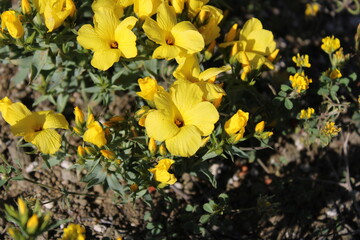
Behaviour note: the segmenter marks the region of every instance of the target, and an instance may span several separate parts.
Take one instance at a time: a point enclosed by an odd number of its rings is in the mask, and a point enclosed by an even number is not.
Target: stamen
[[[111,48],[114,49],[118,49],[118,43],[116,42],[112,42],[110,45]]]

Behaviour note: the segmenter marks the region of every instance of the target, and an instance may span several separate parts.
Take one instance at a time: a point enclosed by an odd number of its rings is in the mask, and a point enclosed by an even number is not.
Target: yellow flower
[[[12,37],[17,39],[22,37],[24,34],[24,29],[20,20],[19,16],[16,15],[15,11],[12,10],[6,11],[1,14],[1,25],[4,30],[6,28],[11,36]]]
[[[293,56],[292,60],[294,61],[292,62],[296,63],[297,68],[298,67],[305,67],[310,68],[311,66],[311,64],[309,62],[309,56],[307,54],[303,55],[300,55],[298,52],[297,56]]]
[[[94,28],[89,24],[83,25],[79,30],[77,40],[81,46],[82,46],[86,49],[90,49],[95,52],[91,61],[91,65],[96,68],[104,71],[110,68],[115,62],[119,61],[120,57],[131,58],[135,57],[137,55],[136,40],[136,35],[131,30],[138,20],[134,17],[127,17],[121,23],[112,9],[106,8],[100,8],[95,12],[94,19]]]
[[[245,132],[245,128],[247,124],[249,117],[249,113],[241,110],[238,110],[230,119],[225,122],[224,129],[226,132],[231,138],[231,142],[235,143],[240,140]]]
[[[99,122],[95,121],[89,125],[83,136],[83,140],[86,142],[92,143],[93,144],[100,148],[100,147],[104,146],[107,142],[105,135],[105,133]]]
[[[104,150],[100,150],[100,152],[102,155],[103,156],[108,159],[110,160],[114,160],[116,157],[115,153],[113,151],[102,149]]]
[[[334,36],[328,36],[324,38],[323,37],[322,42],[321,49],[327,53],[330,54],[332,53],[339,48],[340,48],[340,40],[338,38],[334,38]]]
[[[213,41],[220,36],[220,29],[219,24],[223,18],[223,14],[221,10],[215,7],[208,5],[204,5],[201,9],[195,22],[199,32],[201,33],[204,39],[206,45],[210,44]]]
[[[329,136],[337,136],[338,134],[341,130],[341,128],[336,127],[334,122],[327,122],[323,128],[322,129],[322,133]]]
[[[200,88],[195,84],[190,83],[186,81],[175,82],[171,88],[169,93],[165,91],[158,92],[155,96],[154,101],[157,109],[148,113],[145,122],[146,131],[148,135],[158,141],[165,141],[166,147],[171,154],[186,157],[193,156],[201,146],[202,142],[202,136],[207,136],[211,134],[214,128],[214,124],[218,121],[219,115],[215,107],[209,102],[203,101],[202,96],[203,94]]]
[[[309,107],[310,108],[304,109],[301,110],[299,118],[302,119],[307,119],[312,118],[310,117],[314,114],[315,110],[314,109]]]
[[[68,129],[68,123],[62,114],[51,111],[30,112],[24,104],[20,103],[13,103],[6,97],[0,101],[0,111],[5,121],[11,125],[11,130],[14,135],[24,137],[24,140],[33,144],[38,148],[40,152],[47,154],[53,154],[58,151],[61,145],[61,136],[53,129],[56,128]]]
[[[257,124],[256,123],[255,130],[255,137],[262,139],[266,139],[273,135],[273,132],[269,131],[264,132],[265,127],[265,123],[266,122],[262,121]]]
[[[350,55],[348,54],[344,55],[343,50],[343,48],[340,48],[340,49],[336,51],[333,55],[333,61],[335,66],[338,66],[342,64],[347,60],[349,59]]]
[[[150,77],[144,77],[146,78],[142,78],[138,79],[139,87],[140,85],[141,92],[137,92],[136,94],[146,100],[153,101],[155,93],[159,91],[165,90],[164,89],[162,86],[158,85],[156,80]]]
[[[30,2],[29,4],[29,0],[21,0],[21,6],[22,12],[23,14],[27,14],[31,13],[32,8],[31,7]]]
[[[306,4],[305,15],[308,16],[316,16],[318,12],[320,9],[320,4],[319,4],[315,2],[313,3],[308,3]]]
[[[154,174],[154,176],[155,180],[164,184],[174,184],[177,180],[174,175],[175,174],[170,174],[168,171],[171,166],[174,162],[174,160],[170,159],[163,159],[158,162],[158,163],[154,168],[148,169],[150,172]]]
[[[299,93],[304,90],[306,90],[309,88],[309,84],[313,81],[311,79],[306,76],[305,76],[304,72],[300,72],[302,73],[296,73],[295,75],[291,75],[289,78],[290,82],[291,82],[293,89],[294,89]]]
[[[273,61],[278,53],[278,49],[276,49],[276,42],[274,41],[272,32],[267,30],[263,29],[262,23],[256,18],[250,18],[244,25],[239,34],[239,41],[229,42],[223,43],[218,46],[222,47],[226,47],[235,44],[238,52],[235,56],[238,61],[242,64],[243,72],[240,77],[245,80],[248,73],[253,70],[258,69],[265,64],[268,68],[273,69],[274,67],[271,61]]]
[[[74,16],[76,9],[74,2],[71,0],[33,0],[33,2],[37,10],[44,18],[45,24],[48,30],[48,32],[51,32],[57,28],[62,25],[66,18],[70,16]]]
[[[330,78],[333,79],[341,78],[342,76],[342,75],[339,69],[335,69],[331,70],[331,71],[329,75]]]
[[[101,8],[107,8],[112,10],[115,14],[117,18],[121,18],[123,16],[124,8],[128,6],[128,5],[127,5],[129,1],[127,2],[122,1],[124,0],[95,0],[92,4],[91,6],[93,11],[96,13]],[[134,4],[133,3],[133,0],[131,0],[129,5]]]
[[[161,144],[159,147],[159,151],[160,155],[164,156],[168,153],[167,152],[166,148],[164,144]]]
[[[219,84],[215,84],[212,80],[219,74],[226,71],[230,70],[232,68],[229,66],[225,66],[218,68],[210,68],[200,73],[200,65],[198,60],[195,55],[188,55],[183,58],[175,58],[179,65],[173,73],[174,77],[179,80],[187,80],[194,83],[200,87],[204,94],[203,98],[206,100],[214,103],[217,100],[222,98],[226,93]]]
[[[187,11],[188,10],[190,17],[195,17],[199,12],[202,7],[210,1],[208,0],[170,0],[171,3],[175,10],[178,14],[182,13],[184,8],[186,7]]]
[[[167,0],[159,6],[156,17],[157,21],[147,17],[143,26],[145,32],[149,39],[161,45],[155,49],[152,56],[154,58],[164,58],[168,60],[173,59],[179,56],[187,54],[192,54],[201,51],[204,47],[204,40],[202,36],[190,21],[184,21],[177,24],[176,14],[174,8],[168,5]]]
[[[35,233],[38,227],[39,223],[39,219],[37,215],[38,214],[33,214],[32,217],[30,217],[26,225],[26,229],[29,234],[31,234]]]
[[[134,11],[138,17],[142,19],[146,17],[150,17],[155,14],[158,8],[162,1],[163,0],[134,0]]]
[[[64,232],[62,237],[61,240],[85,240],[85,228],[78,224],[69,224],[68,227],[64,228]]]

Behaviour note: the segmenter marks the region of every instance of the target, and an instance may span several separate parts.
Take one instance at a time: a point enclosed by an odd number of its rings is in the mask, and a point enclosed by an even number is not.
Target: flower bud
[[[39,219],[37,215],[38,214],[33,214],[33,215],[28,221],[26,225],[26,229],[29,234],[34,234],[36,231],[38,227],[39,223]]]
[[[76,126],[81,127],[82,125],[85,121],[84,119],[84,115],[80,108],[76,107],[74,108],[75,122]]]
[[[148,149],[152,155],[156,154],[157,150],[157,147],[156,142],[154,138],[150,138],[149,141],[148,145]]]
[[[19,16],[16,15],[15,11],[11,10],[7,11],[6,11],[1,14],[1,24],[2,28],[6,28],[11,36],[16,39],[21,38],[24,34],[24,29],[20,20]]]
[[[137,190],[139,189],[137,184],[134,183],[130,185],[130,190],[133,192],[139,191]]]
[[[103,150],[105,149],[101,150],[100,149],[100,153],[103,154],[101,155],[110,160],[114,160],[116,157],[115,153],[109,150]]]
[[[86,153],[85,148],[81,146],[78,146],[77,151],[77,155],[80,157],[84,157]]]
[[[159,151],[160,155],[164,156],[167,155],[167,151],[165,146],[166,145],[162,144],[159,146]]]
[[[22,13],[26,15],[27,14],[31,13],[31,6],[28,0],[22,0],[21,3],[21,5]]]

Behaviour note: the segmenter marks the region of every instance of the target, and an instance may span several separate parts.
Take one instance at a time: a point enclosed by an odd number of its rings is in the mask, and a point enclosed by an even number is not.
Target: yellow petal
[[[157,22],[150,18],[146,18],[145,21],[145,23],[143,25],[143,29],[145,32],[148,38],[156,43],[161,44],[166,44],[165,39],[165,33],[159,26]]]
[[[264,29],[259,29],[261,30],[256,30],[252,32],[247,36],[247,40],[249,41],[247,46],[246,49],[247,50],[259,53],[266,55],[270,55],[276,48],[276,44],[274,40],[273,41],[273,36],[272,32]],[[248,44],[252,41],[250,40],[253,40],[253,44]]]
[[[62,114],[58,113],[50,113],[46,115],[45,120],[43,127],[43,129],[53,128],[57,128],[68,129],[68,123],[64,116]]]
[[[120,20],[117,17],[112,9],[106,8],[100,8],[99,10],[95,12],[93,20],[94,20],[94,27],[97,34],[102,38],[108,40],[115,40],[114,35],[115,30],[118,25],[120,24]]]
[[[5,110],[4,108],[4,111],[1,111],[4,119],[8,124],[13,125],[27,116],[28,116],[32,114],[30,110],[23,104],[19,102],[18,102],[7,106]]]
[[[186,49],[188,54],[192,54],[200,51],[203,50],[205,44],[202,36],[193,25],[192,23],[187,21],[184,21],[177,24],[172,28],[171,32],[175,40],[175,45],[183,48]]]
[[[231,70],[231,66],[222,66],[224,67],[216,68],[211,68],[204,70],[206,71],[201,72],[199,76],[199,80],[205,81],[223,72]]]
[[[218,121],[219,117],[219,114],[217,110],[214,105],[209,102],[200,102],[195,106],[187,111],[183,113],[185,125],[193,125],[197,127],[200,131],[202,136],[205,136],[210,135],[214,128],[214,124]]]
[[[248,35],[252,32],[256,30],[264,29],[263,28],[262,24],[259,19],[255,18],[252,18],[246,22],[240,32],[240,38],[244,38],[247,39]]]
[[[167,2],[163,2],[158,8],[156,19],[157,22],[160,28],[166,31],[171,31],[171,29],[175,26],[177,22],[176,18],[176,14],[174,8],[169,6]]]
[[[117,26],[117,27],[115,31],[115,39],[118,44],[118,48],[122,53],[123,56],[127,58],[132,58],[136,56],[137,55],[136,40],[136,36],[131,30],[134,26],[138,20],[134,17],[129,17],[125,19]]]
[[[181,54],[181,49],[174,45],[166,45],[166,44],[156,48],[153,53],[152,58],[156,58],[158,59],[165,58],[166,60],[170,60],[175,58]]]
[[[179,128],[177,126],[174,121],[175,119],[169,115],[165,115],[162,111],[158,110],[157,110],[150,112],[147,116],[145,121],[145,125],[146,131],[148,136],[153,138],[158,141],[163,141],[174,136],[175,135],[179,132]]]
[[[181,127],[179,132],[173,137],[168,139],[165,141],[166,145],[166,147],[169,151],[171,154],[185,157],[189,157],[195,154],[200,147],[202,143],[201,134],[197,127],[192,125],[188,125],[190,126],[185,126]]]
[[[172,101],[173,101],[175,105],[181,113],[185,112],[189,109],[193,108],[194,107],[199,103],[203,101],[202,96],[203,98],[203,93],[199,87],[195,84],[189,82],[185,80],[177,80],[173,85],[170,91]]]
[[[86,142],[92,143],[93,144],[100,148],[100,147],[104,146],[107,142],[106,138],[105,137],[105,133],[102,128],[99,122],[92,122],[88,127],[83,136],[83,140]]]
[[[93,57],[91,61],[91,65],[96,68],[101,70],[105,71],[111,67],[114,63],[119,61],[121,53],[122,52],[118,49],[109,49],[107,50],[101,50],[95,51]]]
[[[85,24],[87,25],[84,25],[79,29],[78,34],[77,41],[78,41],[80,45],[86,49],[90,49],[94,51],[96,50],[103,49],[109,49],[109,45],[108,44],[102,37],[97,34],[95,30],[90,24]]]
[[[27,134],[24,136],[24,140],[33,144],[39,149],[39,151],[45,154],[52,154],[56,153],[59,149],[61,145],[61,136],[53,129],[46,129],[44,130]]]
[[[179,57],[175,59],[179,65],[173,73],[173,76],[177,79],[184,79],[188,80],[192,82],[197,82],[200,74],[200,66],[197,58],[194,54],[192,55],[187,55],[183,57]]]

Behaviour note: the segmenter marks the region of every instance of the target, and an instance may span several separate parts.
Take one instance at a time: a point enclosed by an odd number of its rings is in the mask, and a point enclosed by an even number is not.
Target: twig
[[[270,170],[269,170],[265,164],[258,158],[257,157],[257,161],[263,169],[267,174],[271,174]]]
[[[346,135],[345,140],[343,144],[343,152],[345,164],[345,168],[346,174],[345,179],[346,177],[346,184],[348,192],[353,190],[351,184],[350,173],[349,169],[348,152],[348,145],[350,134],[350,132],[347,132]]]
[[[172,185],[170,185],[170,188],[176,192],[176,194],[180,195],[184,200],[189,201],[191,197],[188,195],[184,193],[184,192]]]

